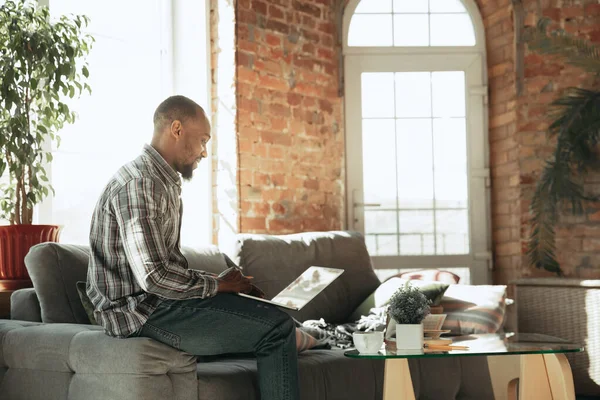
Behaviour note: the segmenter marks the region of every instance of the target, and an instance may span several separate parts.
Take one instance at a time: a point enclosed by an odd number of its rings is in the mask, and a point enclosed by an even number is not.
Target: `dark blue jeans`
[[[204,356],[239,353],[255,353],[257,360],[259,385],[261,393],[261,400],[299,400],[299,390],[295,326],[292,318],[275,306],[232,294],[221,293],[209,299],[171,300],[163,301],[154,312],[143,327],[139,335],[151,338],[193,355]]]

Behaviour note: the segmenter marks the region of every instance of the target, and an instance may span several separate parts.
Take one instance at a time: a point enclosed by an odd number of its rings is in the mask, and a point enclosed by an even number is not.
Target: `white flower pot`
[[[396,324],[396,348],[406,350],[423,350],[424,341],[423,324]]]

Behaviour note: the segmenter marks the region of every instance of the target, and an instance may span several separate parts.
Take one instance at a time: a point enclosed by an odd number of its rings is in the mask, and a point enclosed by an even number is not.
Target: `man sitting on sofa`
[[[274,306],[238,296],[234,293],[258,291],[235,266],[218,276],[187,268],[187,262],[180,250],[181,206],[181,178],[189,180],[201,159],[207,156],[207,144],[210,138],[210,125],[202,107],[184,96],[171,96],[161,103],[154,113],[154,134],[150,145],[145,145],[140,156],[117,171],[105,188],[98,201],[91,221],[90,240],[91,252],[86,291],[95,308],[95,316],[108,335],[120,338],[139,336],[149,337],[193,355],[214,355],[230,353],[255,353],[258,363],[259,386],[262,400],[299,400],[295,327],[292,318]]]

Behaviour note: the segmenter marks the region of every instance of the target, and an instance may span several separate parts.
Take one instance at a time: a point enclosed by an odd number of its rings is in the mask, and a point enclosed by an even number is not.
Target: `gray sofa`
[[[175,399],[180,400],[259,400],[255,360],[249,357],[228,357],[200,359],[147,338],[115,339],[104,334],[100,327],[90,325],[76,290],[76,282],[86,279],[88,247],[48,243],[33,247],[26,258],[26,264],[35,288],[14,292],[10,320],[0,320],[0,399],[13,400]],[[321,265],[344,268],[346,272],[300,312],[293,312],[293,316],[300,320],[324,318],[331,322],[344,322],[352,312],[380,283],[373,271],[362,235],[348,232],[326,232],[275,236],[240,234],[237,238],[237,251],[230,256],[272,297],[310,265]],[[346,358],[340,350],[313,350],[299,354],[299,370],[302,398],[308,400],[378,400],[382,398],[383,376],[383,362],[375,360],[357,360]],[[410,369],[417,399],[453,400],[494,399],[486,358],[466,357],[444,359],[410,360]],[[185,253],[191,268],[217,272],[225,268],[224,257],[214,248],[195,250],[187,248]]]

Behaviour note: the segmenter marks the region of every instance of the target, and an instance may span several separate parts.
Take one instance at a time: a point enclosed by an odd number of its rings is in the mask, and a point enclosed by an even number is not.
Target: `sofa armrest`
[[[41,322],[41,312],[39,300],[34,288],[19,289],[11,294],[11,319],[16,320],[36,322]]]
[[[122,400],[134,398],[192,400],[198,398],[196,372],[196,358],[148,338],[117,339],[107,336],[99,326],[68,324],[33,324],[25,322],[0,320],[0,366],[7,369],[0,384],[0,393],[7,393],[9,399],[57,399],[82,400],[111,399]],[[13,326],[19,323],[23,326]]]

